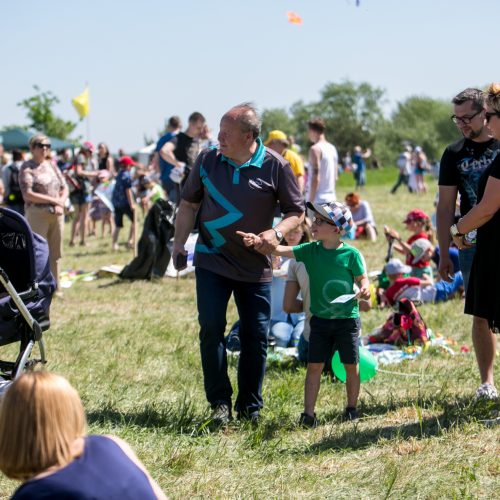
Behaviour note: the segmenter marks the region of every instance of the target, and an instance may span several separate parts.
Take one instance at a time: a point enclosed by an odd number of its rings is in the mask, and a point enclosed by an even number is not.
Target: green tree
[[[394,164],[405,143],[421,146],[430,160],[438,160],[447,144],[458,139],[459,135],[455,125],[450,121],[451,105],[447,101],[413,95],[397,105],[396,109],[392,115],[391,120],[379,128],[376,152],[389,164]]]
[[[264,110],[262,114],[262,128],[261,135],[264,141],[266,139],[270,131],[275,130],[280,130],[289,135],[293,135],[295,132],[295,124],[292,118],[286,109],[282,108],[271,108],[273,109]]]
[[[55,115],[52,108],[61,101],[50,91],[42,91],[38,86],[34,85],[35,95],[27,98],[18,103],[18,106],[25,108],[28,117],[31,122],[29,126],[47,135],[61,139],[66,140],[76,127],[78,123],[64,120]]]

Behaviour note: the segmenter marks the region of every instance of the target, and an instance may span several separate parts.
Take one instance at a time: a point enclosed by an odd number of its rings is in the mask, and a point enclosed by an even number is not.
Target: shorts
[[[327,363],[335,351],[339,352],[340,359],[343,364],[358,364],[359,360],[359,338],[361,326],[360,318],[323,319],[313,315],[310,321],[310,330],[308,361],[310,363]]]
[[[72,205],[77,205],[77,206],[92,202],[92,195],[87,193],[86,192],[81,190],[77,190],[77,191],[72,192],[69,197]]]
[[[115,224],[117,228],[122,228],[123,226],[123,216],[125,215],[129,218],[132,223],[133,221],[133,212],[130,206],[125,206],[127,207],[115,207],[114,216]]]

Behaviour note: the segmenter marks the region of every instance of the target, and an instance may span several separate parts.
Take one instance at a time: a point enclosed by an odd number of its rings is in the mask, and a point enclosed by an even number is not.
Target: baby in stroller
[[[15,361],[0,361],[0,394],[11,381],[16,378],[26,369],[32,369],[36,363],[46,363],[42,333],[49,328],[49,308],[56,284],[50,268],[47,242],[40,236],[32,232],[27,220],[19,214],[6,208],[0,208],[0,347],[20,341],[20,351]],[[29,360],[36,341],[39,345],[40,359]]]

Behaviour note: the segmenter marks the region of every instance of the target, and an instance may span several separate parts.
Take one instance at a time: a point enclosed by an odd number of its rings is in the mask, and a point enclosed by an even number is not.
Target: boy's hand
[[[371,296],[371,294],[369,285],[362,285],[359,290],[358,295],[357,293],[356,298],[365,300],[369,300]]]
[[[262,244],[261,243],[261,238],[253,233],[247,233],[240,231],[236,231],[236,235],[237,234],[243,238],[243,243],[244,241],[245,246],[249,247]]]

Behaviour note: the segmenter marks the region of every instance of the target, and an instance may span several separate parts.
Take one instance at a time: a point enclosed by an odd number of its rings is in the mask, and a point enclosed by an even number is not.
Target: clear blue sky
[[[185,122],[190,112],[197,110],[204,113],[216,134],[221,115],[232,105],[249,100],[255,102],[259,108],[288,107],[297,100],[311,101],[318,98],[320,89],[329,81],[337,82],[347,78],[357,82],[366,81],[387,90],[387,110],[410,95],[424,95],[448,99],[466,86],[483,85],[500,78],[498,69],[500,0],[361,0],[358,8],[355,0],[136,0],[75,2],[70,0],[5,0],[0,3],[1,70],[0,126],[26,122],[24,111],[15,104],[33,93],[32,84],[53,92],[62,100],[55,112],[66,119],[78,119],[69,101],[82,91],[87,80],[91,85],[91,141],[106,141],[114,152],[120,146],[131,152],[143,146],[143,135],[155,136],[168,116],[178,113]],[[294,26],[287,22],[286,11],[294,11],[303,18],[303,26]],[[85,135],[85,126],[79,125],[77,133]]]

